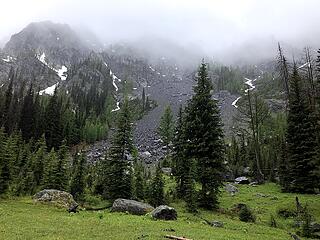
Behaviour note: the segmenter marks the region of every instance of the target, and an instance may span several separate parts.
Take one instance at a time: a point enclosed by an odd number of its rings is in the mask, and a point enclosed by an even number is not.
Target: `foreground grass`
[[[171,204],[178,210],[179,217],[177,221],[153,221],[150,216],[135,216],[119,213],[111,213],[107,210],[103,211],[82,211],[76,214],[68,214],[65,210],[56,208],[51,206],[36,204],[29,198],[21,198],[13,200],[0,200],[0,239],[21,239],[25,240],[30,239],[163,239],[164,235],[168,235],[184,236],[194,240],[201,239],[230,240],[248,240],[265,239],[272,240],[291,239],[287,232],[291,225],[290,220],[277,219],[281,228],[272,228],[268,226],[268,220],[271,214],[275,215],[279,206],[294,206],[294,199],[295,195],[279,193],[278,188],[272,184],[267,184],[263,186],[254,187],[242,186],[238,195],[232,197],[227,194],[223,193],[221,200],[221,206],[226,211],[231,208],[234,204],[239,202],[246,203],[254,210],[257,216],[257,223],[244,223],[239,221],[237,217],[228,214],[216,213],[205,211],[200,212],[200,216],[209,220],[218,220],[224,222],[224,228],[213,228],[203,222],[199,217],[185,212],[182,203]],[[320,205],[319,196],[300,196],[302,203],[308,202],[309,205],[318,219],[320,214]],[[269,197],[259,197],[254,194],[263,193]],[[272,197],[277,197],[277,200],[271,200]]]

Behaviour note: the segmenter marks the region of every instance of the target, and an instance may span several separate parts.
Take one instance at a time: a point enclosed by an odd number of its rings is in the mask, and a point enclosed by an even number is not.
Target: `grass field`
[[[224,228],[215,228],[208,225],[197,216],[185,212],[182,203],[170,204],[178,210],[178,221],[153,221],[150,216],[135,216],[119,213],[111,213],[107,210],[101,211],[82,211],[76,214],[69,214],[64,210],[50,206],[33,203],[31,197],[20,198],[7,200],[0,200],[0,239],[8,240],[13,239],[91,239],[164,239],[165,235],[185,236],[191,239],[229,240],[233,239],[242,240],[272,240],[291,239],[287,231],[295,232],[292,228],[293,219],[283,219],[276,216],[277,209],[281,207],[294,208],[296,194],[281,194],[276,184],[266,184],[258,187],[240,186],[240,193],[233,197],[224,192],[221,197],[221,211],[215,212],[201,211],[200,216],[208,220],[218,220],[224,222]],[[256,223],[244,223],[239,221],[237,216],[226,213],[235,203],[246,203],[252,208],[257,218]],[[320,196],[312,195],[298,195],[303,204],[307,203],[316,220],[320,221]],[[271,214],[274,215],[278,224],[278,228],[269,227],[268,224]]]

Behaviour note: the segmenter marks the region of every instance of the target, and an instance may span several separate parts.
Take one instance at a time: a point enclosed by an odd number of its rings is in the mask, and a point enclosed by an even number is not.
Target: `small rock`
[[[154,209],[151,205],[144,203],[132,200],[124,199],[116,199],[113,204],[111,210],[113,212],[127,212],[134,215],[144,215],[149,212],[150,212]]]
[[[176,220],[177,218],[177,213],[175,209],[166,205],[162,205],[153,210],[151,214],[154,219],[165,220]]]
[[[213,221],[209,223],[212,227],[214,227],[223,228],[224,226],[223,222],[217,221]]]
[[[250,182],[248,178],[246,177],[239,177],[235,179],[235,182],[238,184],[249,184]]]
[[[161,168],[162,172],[167,175],[171,175],[172,171],[172,168],[167,168],[169,167],[165,168]]]
[[[233,196],[238,192],[239,192],[238,188],[231,184],[227,184],[225,187],[225,189],[229,194]]]

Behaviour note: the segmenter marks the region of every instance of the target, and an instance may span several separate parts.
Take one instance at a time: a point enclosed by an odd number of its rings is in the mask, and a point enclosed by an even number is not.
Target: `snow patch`
[[[8,55],[7,57],[2,59],[3,61],[9,63],[10,62],[12,62],[17,59]]]
[[[306,63],[302,65],[299,67],[297,68],[299,69],[303,68],[307,66],[310,67],[311,66],[310,62],[306,62]]]
[[[255,83],[256,79],[252,80],[248,78],[245,78],[246,82],[244,83],[250,87],[251,88],[249,88],[245,90],[246,94],[248,91],[251,91],[256,88],[255,87],[253,84],[254,81]]]
[[[116,108],[110,111],[113,112],[120,110],[120,108],[119,103],[120,105],[119,101],[117,101],[116,106]]]
[[[241,97],[239,97],[234,101],[232,102],[232,106],[235,106],[233,107],[238,108],[238,106],[236,105],[239,100]]]
[[[62,65],[60,69],[56,69],[50,66],[49,65],[46,61],[46,56],[44,52],[40,55],[37,54],[36,56],[38,60],[52,70],[56,72],[56,73],[60,78],[62,81],[66,80],[67,76],[67,70],[68,70],[66,66]]]
[[[155,69],[150,66],[149,67],[154,73],[155,71]]]
[[[51,95],[51,96],[53,95],[55,90],[59,83],[57,83],[45,89],[40,91],[39,94],[39,95],[48,94],[46,95]]]

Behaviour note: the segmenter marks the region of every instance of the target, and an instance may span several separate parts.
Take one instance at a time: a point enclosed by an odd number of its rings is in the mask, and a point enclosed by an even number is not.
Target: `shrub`
[[[280,208],[279,210],[278,208],[277,215],[280,217],[282,217],[286,219],[292,217],[296,217],[297,215],[297,214],[296,210],[291,209],[287,208]]]
[[[251,209],[246,205],[244,205],[241,209],[239,213],[239,220],[245,222],[255,222],[255,217]]]

